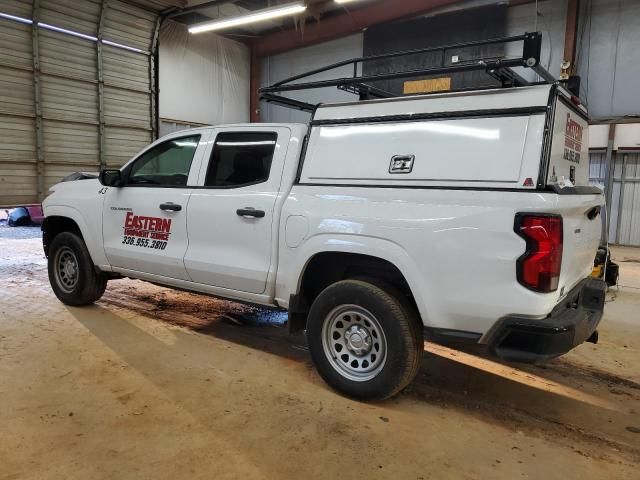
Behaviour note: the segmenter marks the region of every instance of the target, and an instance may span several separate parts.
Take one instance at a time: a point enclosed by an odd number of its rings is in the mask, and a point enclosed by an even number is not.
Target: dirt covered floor
[[[93,307],[69,308],[58,302],[49,288],[38,228],[11,229],[0,224],[0,479],[167,479],[284,478],[511,479],[638,479],[640,470],[640,249],[614,249],[621,266],[620,287],[611,289],[598,345],[584,344],[568,355],[540,367],[505,364],[426,344],[422,369],[415,383],[398,397],[379,404],[358,403],[337,395],[322,382],[310,363],[303,337],[288,337],[282,325],[286,315],[127,280],[111,281],[104,298]]]

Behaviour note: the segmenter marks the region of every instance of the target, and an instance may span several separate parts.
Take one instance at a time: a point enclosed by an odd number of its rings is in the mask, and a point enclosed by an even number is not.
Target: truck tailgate
[[[595,256],[600,240],[602,229],[600,212],[603,199],[602,195],[558,195],[558,212],[563,217],[563,252],[559,286],[560,297],[567,293],[578,283],[591,273]]]

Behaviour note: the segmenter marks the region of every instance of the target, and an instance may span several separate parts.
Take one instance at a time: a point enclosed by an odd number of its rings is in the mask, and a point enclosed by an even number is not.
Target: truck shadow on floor
[[[594,441],[612,443],[621,448],[637,448],[637,435],[626,428],[637,424],[637,413],[640,409],[640,385],[604,372],[595,372],[562,359],[557,359],[544,366],[518,365],[510,364],[426,343],[421,371],[415,381],[399,397],[387,403],[411,401],[453,405],[478,415],[513,425],[535,424],[537,428],[557,428],[560,434],[586,436]],[[194,295],[201,302],[197,308],[179,292],[163,292],[161,299],[143,295],[132,298],[124,298],[121,291],[105,295],[102,304],[124,308],[219,339],[300,363],[311,369],[311,364],[303,335],[290,336],[276,312],[227,302],[221,307],[218,300]],[[206,302],[212,302],[211,309],[207,308]]]

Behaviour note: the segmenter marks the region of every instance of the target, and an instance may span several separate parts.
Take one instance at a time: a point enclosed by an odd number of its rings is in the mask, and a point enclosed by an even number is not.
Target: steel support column
[[[156,140],[158,138],[159,126],[158,103],[157,70],[157,59],[159,40],[159,35],[162,19],[162,17],[158,15],[156,18],[154,30],[150,47],[149,68],[150,96],[150,114],[152,134],[152,140]]]
[[[257,56],[255,48],[252,46],[250,54],[250,121],[253,123],[261,121],[260,102],[260,96],[259,91],[261,80],[261,59]]]
[[[34,96],[35,129],[36,157],[37,191],[37,197],[39,202],[43,201],[45,194],[45,165],[44,144],[43,123],[41,94],[39,40],[39,29],[38,25],[40,10],[40,0],[33,0],[32,21],[32,60],[33,74]]]
[[[605,194],[606,198],[606,204],[607,224],[609,224],[611,216],[611,211],[612,195],[614,180],[614,160],[613,151],[616,128],[616,124],[613,123],[609,125],[608,139],[605,157],[606,173],[606,190]],[[609,234],[607,230],[607,239]]]
[[[102,44],[106,12],[108,8],[108,0],[102,0],[101,10],[98,24],[96,48],[97,50],[97,61],[98,115],[99,126],[98,133],[98,144],[99,162],[100,168],[106,167],[105,140],[105,122],[104,99],[104,78],[103,55],[103,44]]]
[[[577,39],[577,33],[579,12],[580,4],[579,0],[567,0],[567,7],[566,20],[563,62],[568,64],[568,68],[562,70],[562,75],[567,77],[567,78],[575,73],[575,58]]]
[[[622,165],[620,183],[619,199],[617,213],[617,218],[615,236],[615,244],[624,244],[621,240],[621,233],[622,219],[624,208],[625,186],[626,181],[625,180],[627,168],[628,158],[628,153],[622,153]]]

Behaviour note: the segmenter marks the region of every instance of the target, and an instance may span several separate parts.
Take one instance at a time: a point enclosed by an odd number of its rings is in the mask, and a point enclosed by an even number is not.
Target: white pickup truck
[[[200,128],[173,133],[154,142],[119,170],[103,170],[98,178],[64,182],[54,186],[44,203],[43,239],[52,290],[65,305],[85,305],[100,299],[110,279],[128,277],[233,300],[288,309],[291,332],[305,331],[311,356],[321,376],[334,388],[353,397],[378,400],[396,394],[416,376],[421,360],[424,340],[481,346],[489,353],[508,360],[533,361],[557,357],[590,338],[594,342],[604,303],[605,283],[589,278],[600,237],[602,193],[588,182],[587,119],[583,106],[558,84],[468,92],[448,93],[318,106],[310,124],[246,124]]]

